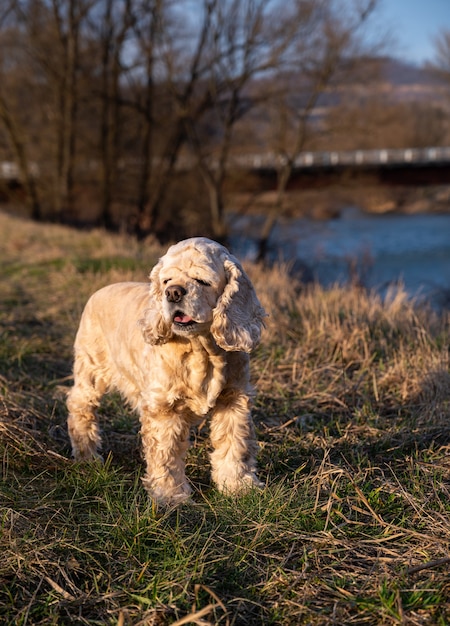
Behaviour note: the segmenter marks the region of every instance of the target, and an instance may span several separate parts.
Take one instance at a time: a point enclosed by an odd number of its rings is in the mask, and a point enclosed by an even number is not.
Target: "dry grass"
[[[140,485],[141,463],[135,421],[114,395],[101,408],[107,444],[112,453],[104,466],[80,467],[70,462],[65,422],[64,390],[70,383],[72,343],[82,306],[94,288],[120,279],[143,279],[161,251],[155,244],[142,245],[100,232],[78,233],[58,227],[37,225],[0,215],[0,443],[2,466],[0,489],[0,621],[5,624],[110,624],[125,625],[204,624],[243,625],[280,624],[446,624],[450,622],[450,456],[449,318],[415,307],[400,290],[385,301],[356,287],[302,290],[281,267],[262,272],[257,267],[248,267],[270,317],[264,339],[253,360],[253,375],[258,391],[254,413],[261,445],[260,466],[266,489],[237,500],[224,498],[210,486],[207,467],[208,438],[204,429],[194,433],[195,444],[189,455],[188,472],[195,488],[194,504],[163,514],[150,506]]]

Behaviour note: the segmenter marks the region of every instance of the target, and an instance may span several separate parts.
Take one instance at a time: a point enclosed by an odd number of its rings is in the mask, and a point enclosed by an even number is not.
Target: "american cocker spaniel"
[[[75,341],[74,384],[68,395],[68,428],[75,460],[99,459],[101,440],[95,409],[106,392],[115,388],[140,416],[141,434],[146,467],[143,483],[150,496],[159,503],[172,505],[186,500],[191,492],[185,473],[185,457],[188,446],[190,427],[210,416],[210,437],[213,449],[210,456],[213,480],[219,490],[232,494],[261,484],[256,475],[256,442],[250,410],[252,391],[249,379],[249,352],[258,344],[265,315],[249,279],[239,262],[221,245],[209,239],[199,237],[185,240],[172,246],[151,271],[149,284],[128,282],[110,285],[94,293],[86,304]]]

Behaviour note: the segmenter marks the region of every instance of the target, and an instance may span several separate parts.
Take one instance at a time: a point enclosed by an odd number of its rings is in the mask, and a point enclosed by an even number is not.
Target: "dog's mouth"
[[[177,327],[185,329],[189,329],[194,327],[197,323],[192,318],[181,311],[176,311],[173,317],[173,322]]]

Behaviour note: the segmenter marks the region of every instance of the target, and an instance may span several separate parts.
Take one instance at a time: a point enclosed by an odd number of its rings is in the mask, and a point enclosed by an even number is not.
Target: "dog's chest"
[[[226,357],[223,351],[208,352],[201,344],[194,344],[178,350],[160,350],[157,360],[153,364],[153,370],[156,375],[152,380],[150,385],[152,399],[158,406],[157,410],[188,410],[197,415],[206,415],[214,405],[226,382]]]

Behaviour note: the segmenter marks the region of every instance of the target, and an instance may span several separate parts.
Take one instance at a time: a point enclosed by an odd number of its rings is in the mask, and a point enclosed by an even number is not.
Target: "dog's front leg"
[[[222,395],[219,399],[213,412],[211,424],[211,440],[214,450],[211,454],[212,477],[219,490],[228,493],[235,493],[247,490],[251,487],[261,487],[262,483],[258,479],[256,475],[256,464],[257,444],[250,409],[250,398],[241,392],[231,390]]]
[[[87,367],[84,359],[80,358],[76,360],[74,370],[75,382],[67,397],[67,406],[69,411],[68,422],[68,430],[71,442],[73,455],[76,461],[88,461],[102,458],[99,453],[101,446],[101,437],[97,418],[95,411],[106,388],[106,384],[100,376],[94,376],[91,368]]]
[[[144,487],[152,498],[161,505],[176,505],[188,499],[191,491],[185,475],[185,457],[189,442],[189,425],[184,421],[182,416],[177,414],[163,413],[156,416],[144,410],[141,414],[141,432],[144,456],[146,463],[146,473],[143,479]]]

